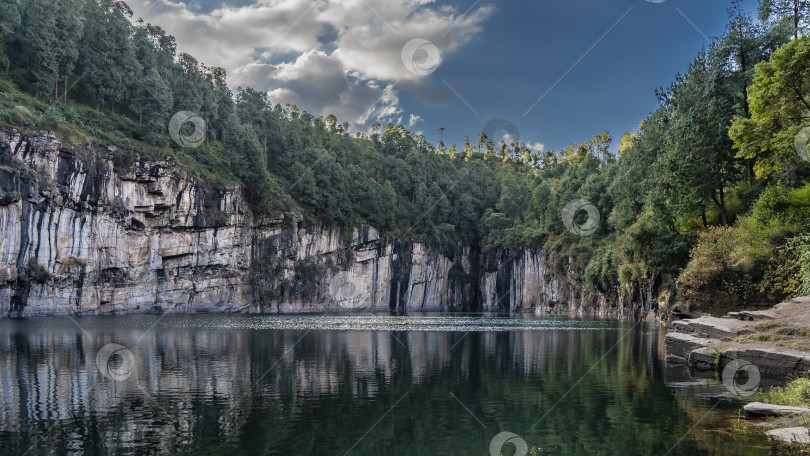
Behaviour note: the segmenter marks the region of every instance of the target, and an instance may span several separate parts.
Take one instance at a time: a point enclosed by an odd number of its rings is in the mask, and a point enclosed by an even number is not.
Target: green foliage
[[[783,29],[797,38],[802,30],[806,30],[807,22],[810,15],[810,2],[803,0],[761,0],[759,3],[759,15],[762,20],[773,22],[776,27]]]
[[[810,379],[804,378],[799,378],[789,382],[785,387],[771,387],[770,390],[759,393],[758,399],[764,402],[778,405],[806,407],[810,405]]]
[[[58,72],[57,50],[59,46],[57,35],[57,16],[52,10],[53,2],[49,0],[32,0],[25,4],[22,10],[22,22],[25,26],[22,31],[24,47],[23,55],[30,60],[28,71],[37,94],[43,91],[47,94],[54,89]]]
[[[761,178],[777,178],[795,181],[806,179],[810,174],[810,168],[807,161],[803,161],[796,150],[796,137],[800,130],[807,125],[810,114],[808,103],[810,99],[810,37],[800,37],[779,48],[768,61],[757,64],[753,84],[748,88],[751,118],[737,118],[731,127],[729,133],[740,156],[756,161],[757,176]]]
[[[294,105],[273,104],[265,92],[239,87],[235,95],[227,88],[225,70],[203,66],[191,54],[176,55],[176,40],[157,25],[129,21],[133,14],[125,2],[113,0],[31,0],[20,4],[6,1],[0,9],[0,48],[13,62],[12,81],[0,80],[0,122],[13,126],[51,128],[72,140],[118,146],[113,158],[116,168],[131,166],[137,154],[146,159],[170,155],[205,182],[242,185],[253,211],[265,213],[301,213],[307,221],[350,229],[365,222],[393,237],[415,238],[453,248],[460,242],[481,250],[526,247],[545,250],[556,266],[582,278],[589,292],[611,295],[655,272],[680,277],[681,298],[697,305],[711,301],[728,304],[776,299],[798,284],[808,293],[805,234],[810,230],[810,167],[795,155],[794,138],[810,116],[810,45],[806,37],[791,40],[783,18],[797,19],[777,0],[763,7],[764,22],[757,23],[734,1],[727,30],[666,89],[657,92],[661,105],[633,131],[622,136],[617,157],[611,152],[612,138],[606,131],[559,151],[532,151],[521,143],[495,143],[483,133],[466,139],[463,145],[432,144],[400,125],[373,123],[370,138],[360,131],[350,137],[349,126],[332,115],[313,115]],[[167,137],[166,127],[172,115],[179,110],[194,111],[206,121],[206,141],[197,147],[181,148]],[[595,207],[600,219],[595,231],[585,236],[566,226],[562,210],[573,200],[584,200]],[[212,201],[203,211],[211,224],[228,222]],[[585,224],[585,210],[573,214],[574,223]],[[50,92],[62,102],[46,105]],[[76,83],[68,98],[64,83]],[[291,229],[297,216],[284,217]]]
[[[230,114],[225,124],[222,141],[226,159],[230,161],[231,166],[235,174],[244,183],[249,201],[256,206],[261,206],[268,193],[268,175],[263,152],[252,127],[243,125],[235,114]]]
[[[797,258],[800,282],[795,292],[799,296],[805,296],[810,295],[810,235],[802,235],[790,239],[786,244],[787,250],[794,254]]]
[[[143,125],[142,136],[144,140],[152,144],[158,144],[165,136],[166,125],[170,115],[173,104],[173,97],[170,86],[163,79],[155,68],[151,68],[143,77],[138,80],[133,98],[131,108],[138,116]]]
[[[313,280],[320,275],[322,271],[320,271],[321,267],[318,265],[310,261],[297,261],[294,268],[295,280],[298,281],[309,282]]]
[[[82,82],[93,89],[97,108],[101,109],[107,103],[122,100],[126,89],[132,85],[139,73],[139,64],[135,57],[131,37],[131,27],[130,20],[132,12],[128,5],[122,1],[110,0],[85,0],[83,12],[86,26],[79,45],[79,71],[82,77]]]
[[[788,237],[810,230],[810,183],[802,187],[790,190],[780,186],[772,186],[765,189],[753,206],[749,215],[742,217],[734,227],[713,228],[702,234],[692,252],[690,263],[680,275],[679,281],[682,285],[681,298],[692,303],[699,301],[716,303],[721,306],[732,306],[736,303],[753,303],[780,300],[793,291],[793,278],[784,276],[784,272],[793,271],[791,264],[794,258],[802,258],[802,235],[787,244],[788,257],[781,253]]]
[[[20,24],[19,4],[19,0],[7,0],[0,3],[0,73],[4,73],[9,68],[9,60],[5,48],[13,31]]]

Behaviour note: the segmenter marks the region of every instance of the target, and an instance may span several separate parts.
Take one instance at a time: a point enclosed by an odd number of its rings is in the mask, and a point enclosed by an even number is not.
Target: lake
[[[719,381],[692,378],[686,370],[665,368],[662,329],[650,323],[515,316],[377,315],[229,316],[225,315],[62,317],[0,321],[0,454],[50,454],[355,455],[485,455],[496,454],[589,455],[773,455],[768,442],[760,436],[740,436],[726,431],[742,402],[730,396]]]

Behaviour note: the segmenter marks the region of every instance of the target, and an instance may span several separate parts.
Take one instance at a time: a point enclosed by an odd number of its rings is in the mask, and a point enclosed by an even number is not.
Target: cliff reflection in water
[[[0,454],[70,454],[333,454],[487,454],[490,439],[503,429],[517,433],[542,454],[662,454],[690,429],[689,415],[680,409],[675,395],[664,384],[656,329],[610,322],[580,322],[575,326],[552,322],[528,331],[467,332],[453,331],[341,331],[316,329],[319,317],[296,317],[311,320],[312,329],[257,329],[254,323],[271,317],[130,317],[59,318],[0,322],[0,436]],[[120,382],[105,377],[95,364],[98,351],[108,343],[118,343],[132,352],[135,370]],[[759,454],[757,447],[728,441],[719,445],[731,454]],[[688,435],[671,454],[690,454],[701,444]],[[122,360],[110,359],[113,370]]]

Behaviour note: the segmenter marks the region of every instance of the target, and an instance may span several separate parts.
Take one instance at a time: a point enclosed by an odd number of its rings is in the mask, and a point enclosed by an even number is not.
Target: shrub
[[[806,378],[799,378],[790,382],[784,387],[773,387],[768,391],[760,392],[760,399],[764,402],[780,405],[795,406],[806,406],[810,405],[810,379]]]
[[[37,283],[44,283],[50,279],[51,275],[45,267],[40,264],[36,262],[35,258],[31,257],[28,262],[27,269],[30,274],[31,280]]]
[[[803,235],[792,238],[788,241],[785,247],[786,250],[792,253],[796,256],[796,260],[798,271],[799,285],[795,291],[798,296],[810,295],[810,235]]]

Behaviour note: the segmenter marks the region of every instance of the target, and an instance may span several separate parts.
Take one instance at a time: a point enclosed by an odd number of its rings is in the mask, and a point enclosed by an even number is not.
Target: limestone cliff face
[[[248,209],[239,186],[203,184],[170,159],[156,162],[138,162],[125,169],[116,169],[111,159],[116,149],[63,143],[51,132],[0,131],[0,316],[16,316],[147,313],[152,312],[304,312],[373,310],[417,311],[530,310],[540,313],[568,312],[637,318],[656,306],[654,287],[622,296],[626,302],[608,306],[606,297],[586,293],[575,279],[552,271],[541,252],[531,251],[492,251],[481,258],[468,246],[440,250],[417,241],[382,239],[374,228],[365,226],[346,234],[335,228],[301,224],[299,216],[257,217]]]
[[[471,272],[470,250],[460,247],[453,253],[436,252],[417,242],[384,242],[371,226],[356,230],[347,239],[339,230],[312,226],[297,228],[297,220],[255,218],[246,206],[239,186],[206,187],[172,161],[138,162],[127,170],[116,170],[111,160],[114,149],[100,150],[90,145],[62,144],[54,134],[45,131],[24,135],[16,131],[0,132],[0,298],[3,304],[2,315],[115,314],[155,312],[301,312],[349,309],[445,310],[462,309],[473,300],[471,285],[449,278],[452,267]]]
[[[529,308],[537,314],[561,314],[620,318],[633,320],[656,317],[658,309],[668,309],[673,293],[674,285],[661,275],[656,275],[605,291],[588,291],[581,280],[571,271],[564,273],[561,268],[553,264],[547,255],[536,250],[522,249],[515,251],[502,249],[489,252],[484,256],[480,284],[482,310],[493,311],[514,311]]]

